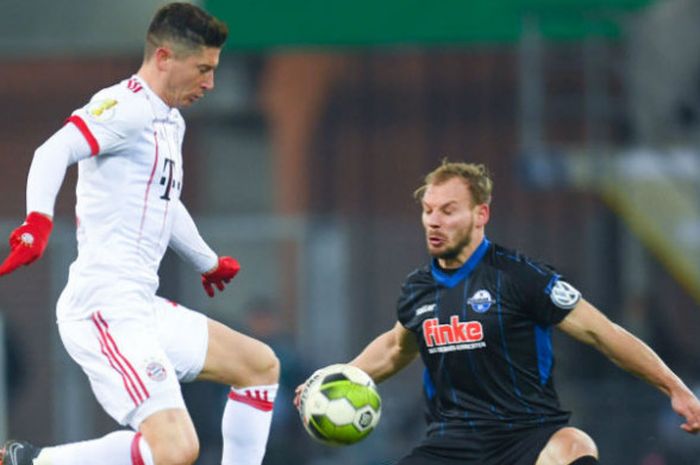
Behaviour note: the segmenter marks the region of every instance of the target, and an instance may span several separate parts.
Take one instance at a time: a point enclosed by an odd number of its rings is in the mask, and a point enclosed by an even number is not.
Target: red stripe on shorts
[[[97,312],[92,315],[93,321],[97,326],[101,336],[102,341],[113,361],[120,367],[120,372],[126,379],[130,385],[138,400],[137,406],[150,396],[145,386],[132,365],[119,349],[115,341],[109,333],[109,326],[102,316],[100,312]]]
[[[108,352],[104,342],[101,335],[98,338],[100,343],[101,351],[105,356],[109,362],[110,366],[121,375],[124,386],[127,392],[136,406],[138,406],[140,402],[136,397],[132,389],[131,381],[127,379],[127,378],[123,371],[114,364],[113,360]]]
[[[116,353],[127,366],[135,378],[138,382],[144,393],[147,399],[150,395],[144,384],[138,374],[129,361],[120,351],[116,343],[110,334],[108,330],[109,326],[102,316],[101,312],[97,312],[97,316],[100,322],[104,325],[106,329],[106,333],[107,337],[112,344]]]

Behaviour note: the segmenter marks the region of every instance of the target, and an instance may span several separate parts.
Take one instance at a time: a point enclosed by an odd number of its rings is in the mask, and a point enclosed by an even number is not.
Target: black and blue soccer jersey
[[[551,327],[562,321],[579,300],[580,296],[554,269],[485,240],[461,268],[448,272],[440,268],[434,259],[431,264],[410,274],[404,282],[398,304],[398,320],[416,335],[425,367],[424,378],[424,395],[427,403],[428,437],[440,436],[498,429],[515,429],[566,423],[570,413],[561,409],[552,379],[553,359],[551,340]]]

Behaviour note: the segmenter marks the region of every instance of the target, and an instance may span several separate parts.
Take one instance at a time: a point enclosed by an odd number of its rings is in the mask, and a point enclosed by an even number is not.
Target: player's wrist
[[[219,267],[219,257],[215,257],[211,260],[208,260],[206,264],[204,264],[203,268],[204,270],[200,272],[204,277],[209,276],[217,271]]]
[[[228,256],[223,256],[218,258],[216,267],[208,273],[202,274],[202,284],[206,292],[210,297],[214,297],[214,285],[220,291],[224,290],[225,284],[228,284],[236,275],[240,269],[240,265],[236,259]]]
[[[32,225],[39,227],[42,231],[46,231],[51,232],[53,225],[52,217],[47,214],[35,211],[31,211],[27,216],[25,222]]]
[[[214,279],[232,279],[237,274],[240,269],[240,265],[237,260],[229,256],[222,256],[218,258],[214,267],[203,275]]]

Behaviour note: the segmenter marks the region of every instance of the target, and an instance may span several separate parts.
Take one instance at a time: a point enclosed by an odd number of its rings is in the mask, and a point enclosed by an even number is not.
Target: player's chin
[[[437,246],[430,243],[428,243],[427,246],[427,250],[430,256],[431,256],[435,258],[443,258],[443,256],[447,252],[447,248],[443,245]]]
[[[191,96],[184,99],[183,100],[180,105],[180,108],[186,108],[191,106],[198,101],[201,97],[202,96]]]
[[[430,256],[436,259],[451,260],[457,258],[459,254],[459,250],[453,247],[450,247],[446,245],[443,245],[439,247],[434,247],[428,246],[428,252]]]

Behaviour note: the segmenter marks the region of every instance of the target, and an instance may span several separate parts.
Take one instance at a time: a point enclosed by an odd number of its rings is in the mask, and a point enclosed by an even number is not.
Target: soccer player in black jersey
[[[415,192],[422,207],[422,219],[431,263],[413,272],[405,279],[398,302],[398,321],[393,328],[377,337],[350,363],[364,370],[378,383],[394,375],[420,355],[424,364],[424,395],[428,410],[427,437],[396,465],[598,465],[597,445],[585,432],[567,425],[569,413],[561,409],[552,380],[553,357],[550,336],[553,327],[598,349],[619,366],[652,384],[670,397],[673,409],[686,420],[680,427],[691,434],[700,432],[700,401],[646,344],[605,317],[554,269],[489,241],[484,232],[490,213],[492,182],[484,165],[445,162],[425,177],[425,184]]]

